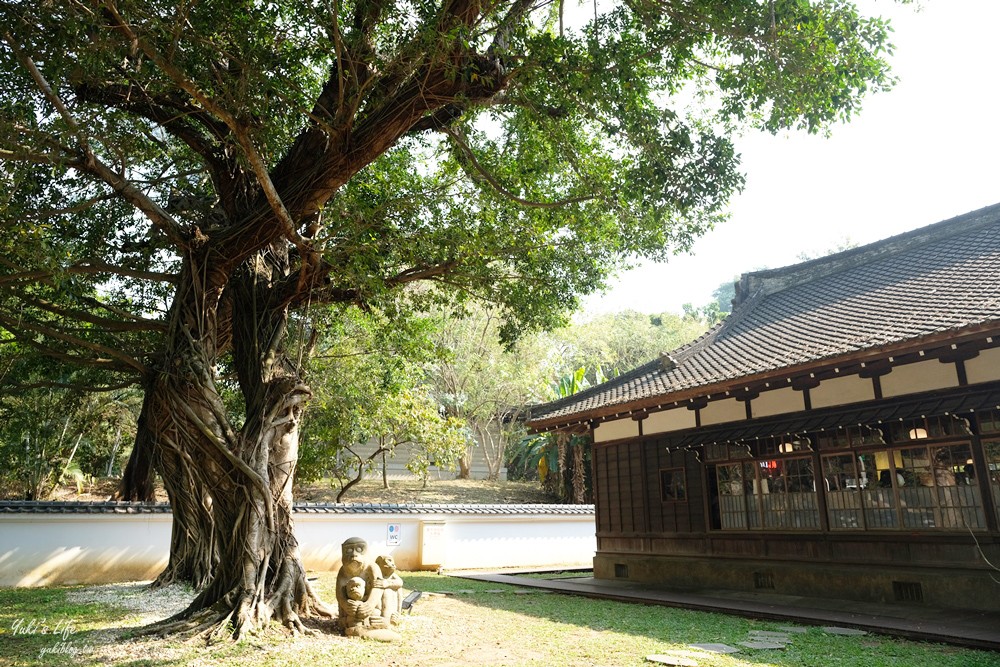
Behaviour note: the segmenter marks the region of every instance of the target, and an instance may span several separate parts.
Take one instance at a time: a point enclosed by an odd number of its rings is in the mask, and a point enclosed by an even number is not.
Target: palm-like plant
[[[510,476],[525,479],[533,478],[535,470],[545,490],[561,500],[578,504],[587,502],[590,495],[587,472],[591,443],[590,436],[572,434],[565,432],[554,432],[529,436],[523,439],[514,450],[509,467]],[[581,367],[561,377],[551,385],[551,398],[555,400],[572,396],[590,387],[586,367]],[[597,366],[594,376],[597,384],[605,380],[602,368]]]

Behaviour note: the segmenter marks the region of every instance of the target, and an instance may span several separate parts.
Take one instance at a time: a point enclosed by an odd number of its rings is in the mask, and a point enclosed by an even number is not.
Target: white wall
[[[350,536],[365,538],[373,555],[392,553],[400,570],[437,569],[483,569],[517,567],[591,566],[596,547],[593,509],[585,513],[538,513],[534,510],[517,513],[458,513],[395,511],[344,513],[296,512],[294,517],[305,567],[315,571],[336,570],[340,564],[340,544]],[[25,513],[0,515],[0,586],[43,586],[59,584],[96,583],[153,579],[165,566],[168,557],[171,514],[53,514]],[[389,526],[398,527],[399,544],[389,545]]]
[[[145,514],[125,515],[103,514],[25,514],[0,514],[0,586],[44,586],[58,584],[97,583],[152,579],[167,565],[171,520],[171,514]]]

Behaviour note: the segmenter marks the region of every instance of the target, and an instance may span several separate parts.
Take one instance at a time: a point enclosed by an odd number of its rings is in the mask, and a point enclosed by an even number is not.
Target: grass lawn
[[[155,592],[136,584],[45,589],[0,589],[0,665],[112,665],[153,666],[192,665],[319,666],[458,666],[471,665],[618,666],[651,664],[644,660],[650,653],[683,656],[702,666],[733,667],[765,666],[842,667],[1000,667],[1000,654],[875,636],[850,637],[827,635],[817,628],[789,634],[792,642],[783,650],[744,650],[727,656],[690,649],[691,643],[724,643],[734,646],[748,639],[751,631],[778,631],[785,623],[761,622],[715,614],[544,593],[420,572],[402,574],[407,588],[448,595],[424,595],[404,621],[401,642],[389,644],[336,636],[327,622],[312,623],[318,636],[291,638],[277,627],[237,644],[225,643],[207,647],[204,642],[136,636],[135,629],[183,607],[191,594],[177,587]],[[322,572],[315,583],[325,599],[333,600],[334,575]]]

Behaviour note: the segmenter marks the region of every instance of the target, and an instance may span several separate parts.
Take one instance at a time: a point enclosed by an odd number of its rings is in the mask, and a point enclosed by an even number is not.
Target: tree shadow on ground
[[[795,666],[829,664],[832,655],[841,667],[904,665],[911,667],[997,667],[996,654],[876,637],[830,637],[813,628],[793,638],[786,650],[748,651],[729,656],[692,652],[691,643],[723,642],[734,645],[747,639],[751,630],[775,630],[782,624],[709,613],[538,592],[522,592],[520,587],[460,579],[424,572],[403,574],[406,589],[426,592],[405,617],[401,642],[388,644],[336,636],[331,621],[312,620],[307,624],[321,633],[317,637],[293,638],[276,626],[238,643],[224,642],[208,647],[205,642],[135,636],[137,629],[150,620],[129,609],[76,601],[75,589],[0,589],[0,663],[10,666],[96,664],[130,667],[172,667],[194,663],[236,667],[248,663],[261,667],[281,665],[307,667],[330,664],[372,667],[379,665],[452,667],[543,664],[547,667],[594,665],[621,666],[643,664],[647,654],[688,655],[703,667]],[[59,622],[71,624],[76,654],[52,650],[61,638],[53,632]],[[323,599],[333,600],[334,573],[320,573],[314,582]],[[48,624],[50,632],[11,632],[20,618]]]
[[[580,657],[601,656],[600,664],[640,664],[648,654],[667,653],[693,658],[701,665],[773,665],[777,667],[827,664],[833,655],[842,667],[881,665],[943,667],[996,666],[998,654],[875,635],[845,636],[827,634],[821,628],[801,625],[798,632],[788,632],[781,629],[795,624],[783,621],[758,620],[725,614],[638,603],[596,599],[495,583],[445,577],[424,573],[411,573],[404,579],[408,588],[443,593],[467,606],[471,616],[479,609],[491,617],[523,617],[517,640],[580,651]],[[752,649],[739,645],[753,639],[751,635],[758,632],[784,632],[789,638],[784,649]],[[725,656],[692,649],[692,644],[725,644],[740,649],[739,653]],[[571,661],[566,664],[587,664]]]

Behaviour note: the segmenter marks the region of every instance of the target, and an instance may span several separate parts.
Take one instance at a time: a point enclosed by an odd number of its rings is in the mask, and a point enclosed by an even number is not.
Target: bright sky
[[[622,274],[609,291],[583,301],[586,315],[629,309],[647,312],[680,311],[684,302],[700,306],[710,302],[712,290],[741,273],[761,268],[776,268],[796,263],[799,253],[824,254],[848,241],[861,245],[1000,202],[1000,0],[920,0],[922,7],[898,6],[887,0],[857,0],[866,11],[890,17],[895,27],[893,69],[900,82],[892,91],[868,98],[860,115],[850,125],[835,127],[831,138],[794,134],[781,135],[749,134],[737,142],[747,180],[745,190],[730,203],[731,218],[698,241],[690,255],[679,256],[664,264],[643,266]]]

